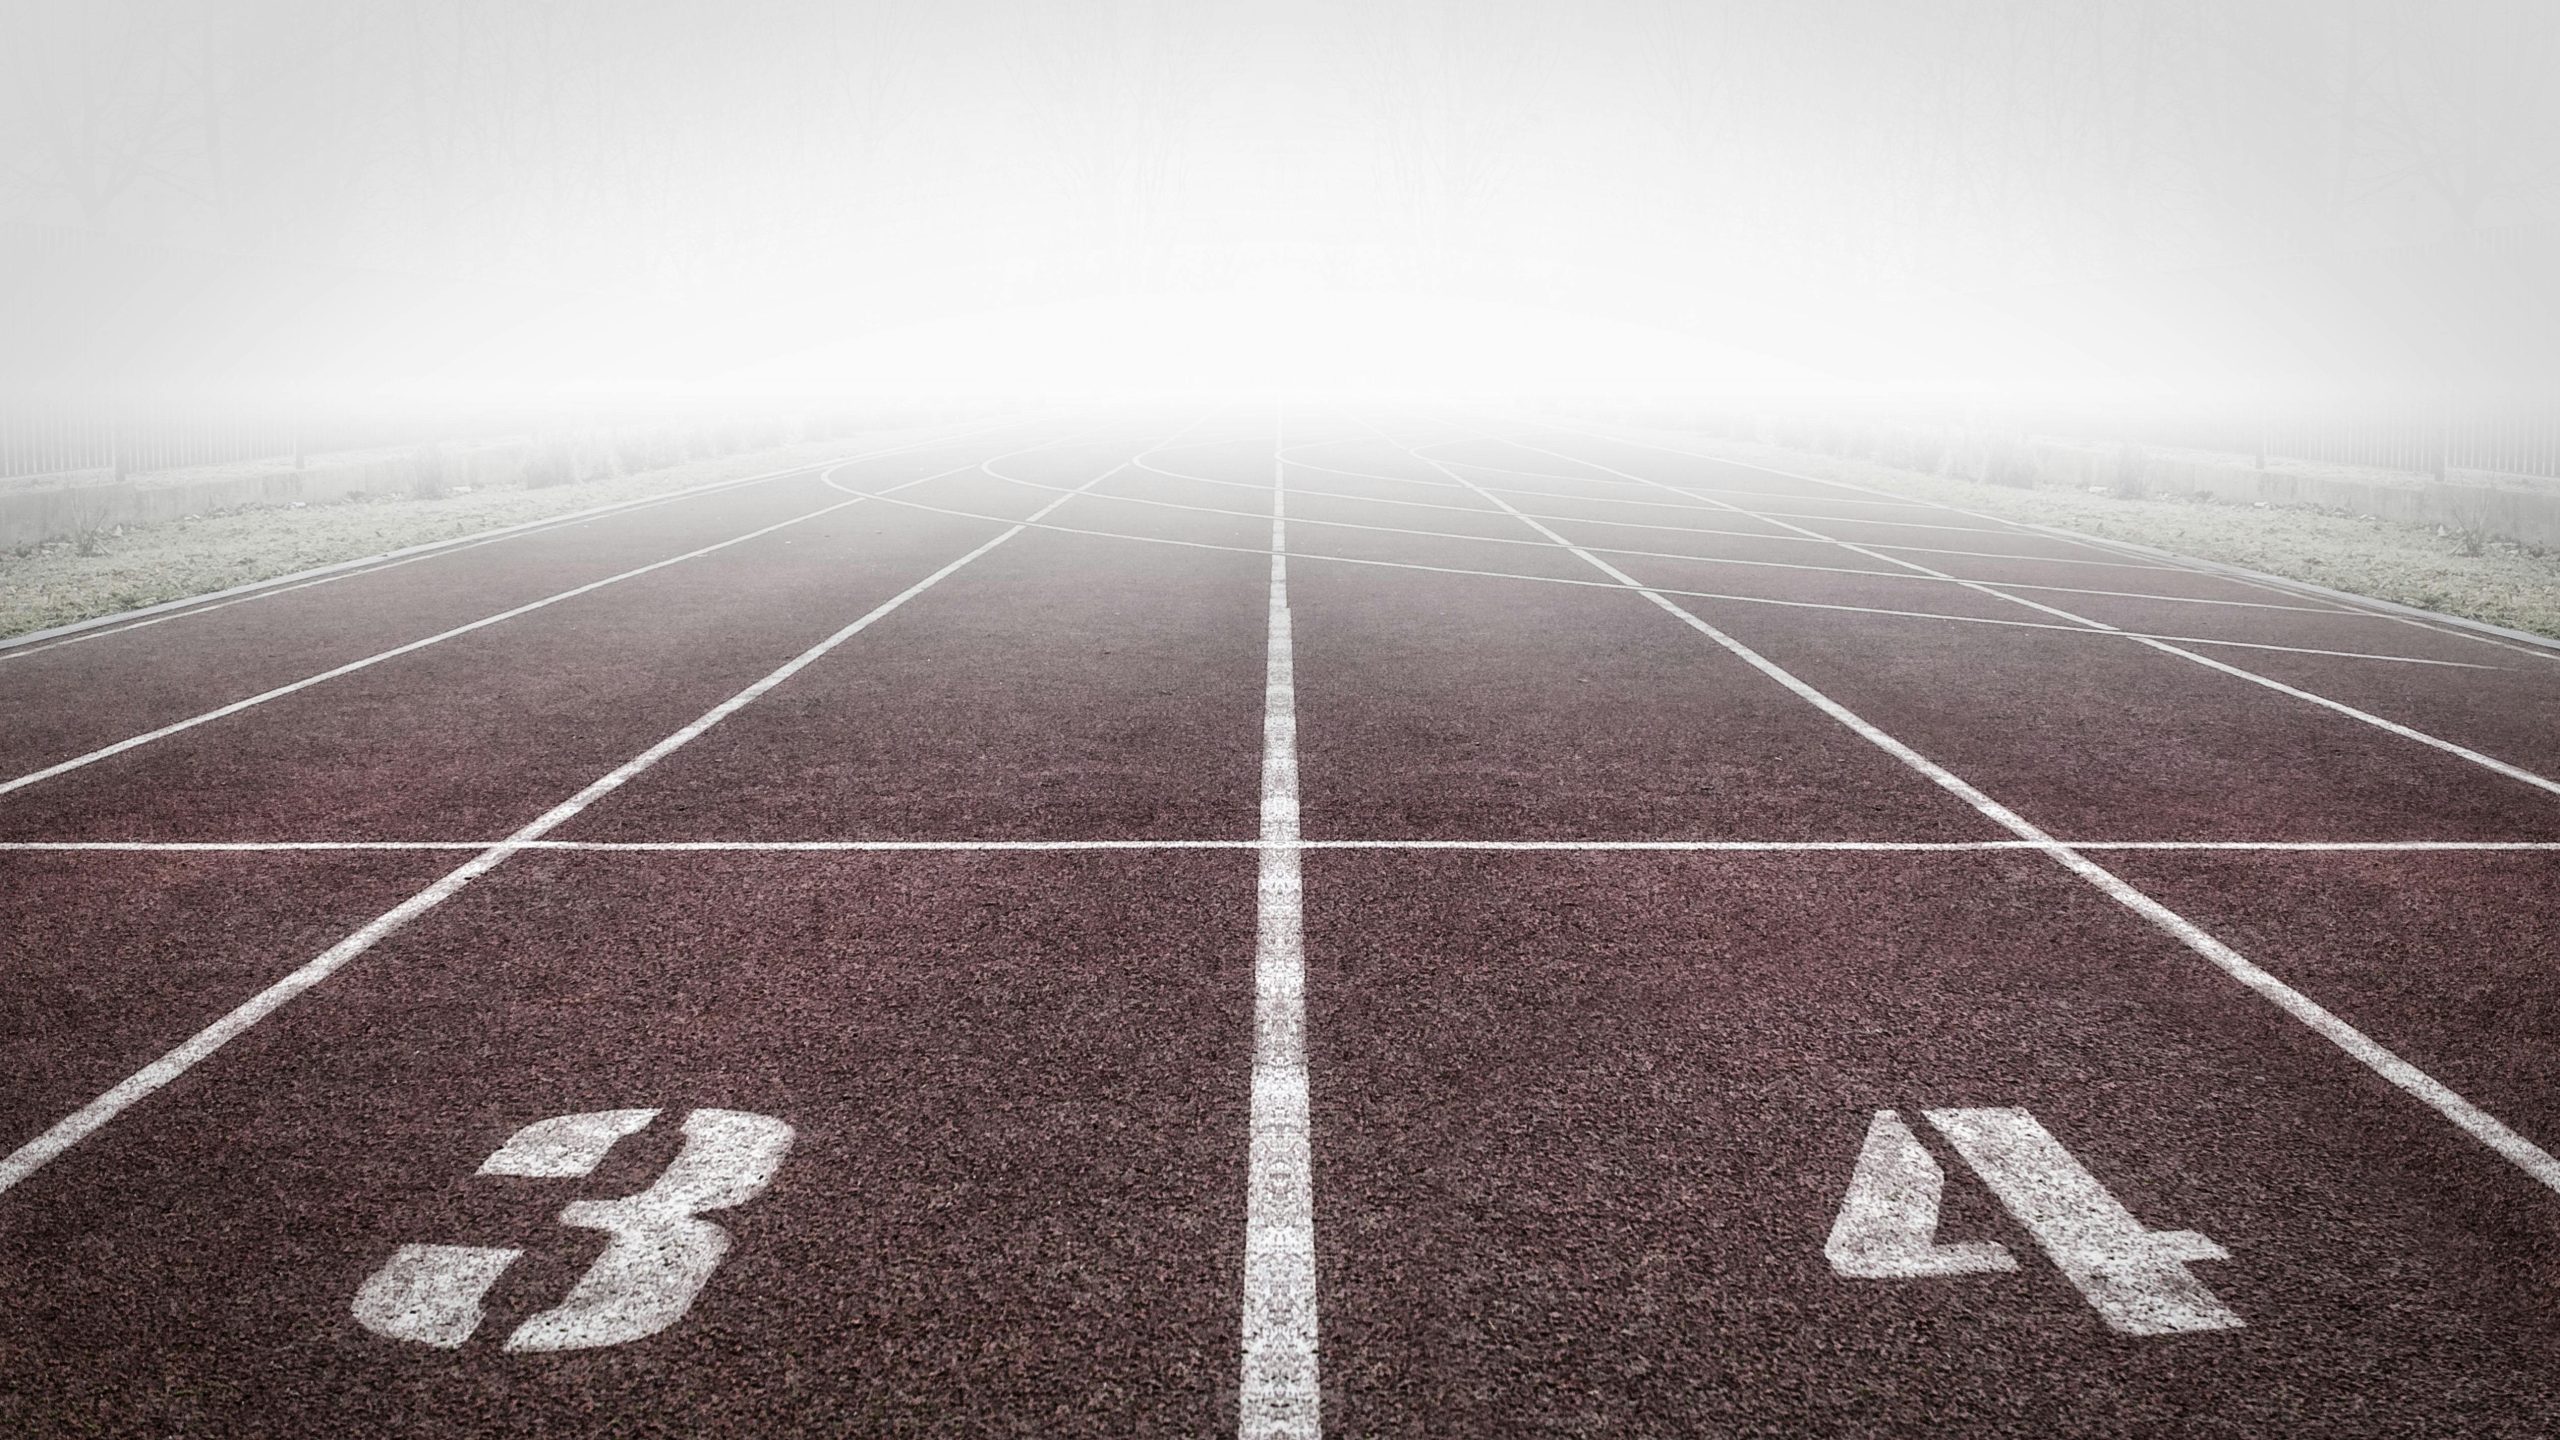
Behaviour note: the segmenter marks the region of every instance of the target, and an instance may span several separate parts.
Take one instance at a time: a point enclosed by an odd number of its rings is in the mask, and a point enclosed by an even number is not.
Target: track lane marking
[[[1421,488],[1448,491],[1462,488],[1448,482],[1397,476],[1320,464],[1290,457],[1285,462],[1303,470],[1311,470],[1351,478],[1364,478]],[[1462,508],[1474,513],[1486,514],[1495,513],[1486,507],[1451,507],[1444,508]],[[1208,480],[1208,477],[1185,475],[1176,478]],[[1290,451],[1312,448],[1304,444],[1288,447]]]
[[[852,496],[737,536],[620,572],[366,656],[0,782],[1,796],[155,742],[427,648],[620,583],[736,546],[895,492],[982,467],[985,462],[961,465],[875,491],[851,491],[834,483],[831,475],[850,461],[822,469],[821,483]]]
[[[1292,628],[1287,596],[1285,473],[1275,421],[1254,974],[1255,1007],[1242,1293],[1239,1440],[1316,1440],[1321,1432],[1312,1170],[1304,1006],[1303,908]]]
[[[2185,645],[2204,643],[2266,649],[2293,648],[2189,637],[2164,637],[2130,631],[1998,588],[1994,583],[1964,579],[1848,541],[1780,520],[1771,520],[1851,551],[1954,581],[1965,588],[2088,627],[2093,632],[2117,635],[2149,648],[2333,712],[2385,732],[2433,748],[2552,795],[2560,795],[2560,782],[2471,748],[2304,689],[2186,649]],[[1643,480],[1648,484],[1672,490],[1661,481]],[[1747,516],[1752,512],[1727,506]],[[1539,453],[1553,453],[1522,445]]]
[[[1590,545],[1596,553],[1691,562],[1889,579],[1916,583],[1966,585],[1964,578],[1906,568],[1883,570]],[[2287,605],[2264,601],[2167,595],[2054,585],[2001,583],[2005,588],[2137,600],[2382,619],[2387,617],[2330,606]],[[1298,516],[1295,523],[1339,529],[1547,549],[1554,543],[1539,538],[1486,536],[1419,528]],[[1752,532],[1700,530],[1691,527],[1647,524],[1525,512],[1546,521],[1752,538],[1797,540],[1805,537],[1756,535]],[[1259,512],[1134,496],[1096,493],[1088,499],[1258,520],[1264,518]],[[996,479],[1028,488],[1057,492],[1060,487],[1003,474]],[[1498,510],[1432,506],[1432,508],[1505,519]],[[2425,662],[2472,668],[2503,668],[2470,662],[2434,661]],[[1375,503],[1401,504],[1380,497]]]
[[[1696,510],[1737,514],[1774,521],[1784,518],[1832,520],[1856,524],[1893,524],[1911,528],[2021,538],[2037,538],[1991,527],[1877,520],[1854,517],[1796,514],[1737,506],[1714,498],[1713,492],[1683,487],[1663,487],[1678,495],[1697,497],[1702,503],[1648,500],[1631,496],[1559,492],[1503,485],[1484,485],[1487,494],[1559,499],[1585,504],[1619,505],[1683,511]],[[1465,469],[1502,471],[1502,467],[1469,464]],[[2020,553],[2009,558],[2029,560],[2049,558]],[[1437,445],[1417,446],[1416,453],[1441,447]],[[1651,485],[1658,482],[1635,480],[1623,483]],[[1451,474],[1461,468],[1452,464]]]
[[[2006,538],[2039,538],[1987,527],[1760,509],[1736,506],[1736,510],[1753,518],[1769,520],[1817,520],[1862,525],[1884,525],[1923,530],[2000,536]],[[1496,485],[1486,487],[1491,493],[1562,499],[1588,504],[1658,505],[1663,508],[1716,510],[1728,501],[1705,505],[1680,505],[1612,495],[1581,495]],[[1674,493],[1711,499],[1725,492],[1672,486]],[[2029,562],[2054,558],[2020,552],[2008,557]],[[1501,467],[1473,465],[1467,469],[1500,471]],[[1734,492],[1749,495],[1761,495],[1769,492]],[[1599,519],[1595,517],[1560,517],[1568,519]]]
[[[196,1066],[299,995],[319,985],[356,958],[604,798],[925,591],[1028,528],[1015,524],[893,596],[472,858],[277,981],[0,1160],[0,1194],[5,1194],[66,1150]],[[1094,485],[1126,465],[1124,461],[1092,477]],[[1053,509],[1073,497],[1063,497],[1046,508]]]
[[[1909,499],[1887,490],[1848,481],[1834,480],[1672,447],[1584,426],[1551,421],[1542,430],[1562,430],[1588,440],[1600,440],[1745,469],[1833,489],[1842,489],[1881,498],[1875,503],[1904,504],[1959,515],[2024,536],[2035,536],[2102,553],[2119,553],[2093,537],[2057,531],[1938,501]],[[1497,443],[1528,449],[1510,437],[1494,437]],[[2165,566],[2201,575],[2193,565]]]
[[[2202,573],[2186,566],[2119,559],[2092,559],[2023,555],[2010,552],[1986,552],[1926,546],[1878,544],[1873,549],[1992,560],[2194,575]],[[1582,516],[1541,515],[1547,519],[1573,523],[1671,531],[1685,534],[1723,536],[1792,544],[1835,544],[1845,543],[1799,535],[1687,525],[1670,525]],[[1477,516],[1499,513],[1481,507],[1452,505],[1336,490],[1319,490],[1293,486],[1296,495],[1384,506],[1441,510]],[[1264,487],[1248,483],[1158,471],[1163,476],[1204,484],[1260,492]],[[1715,513],[1714,505],[1671,507]]]
[[[2085,535],[2067,529],[1979,512],[1943,501],[1912,502],[2108,554],[2136,553],[2176,561],[2184,570],[2266,592],[2330,600],[2340,612],[2368,616],[2534,656],[2546,662],[2560,661],[2560,642],[2524,645],[2474,627],[2482,624],[2427,612],[2403,613],[2390,602],[2334,590],[2313,583],[2251,572],[2243,567],[2128,542]],[[1588,438],[1610,441],[1870,495],[1891,496],[1891,491],[1851,481],[1815,476],[1576,426],[1559,426]]]
[[[958,444],[964,439],[1022,422],[1016,418],[963,428],[960,432],[838,458],[602,505],[280,575],[227,588],[0,639],[0,662],[42,653],[68,645],[129,632],[346,579],[357,578],[555,529],[761,484],[818,474],[833,468],[911,451]]]
[[[1747,604],[2038,630],[2061,634],[2137,639],[2155,638],[2143,633],[2060,624],[1691,590],[1668,587],[1652,587],[1669,594]],[[1413,571],[1603,589],[1627,588],[1613,583],[1299,551],[1297,558]],[[2326,650],[2206,637],[2158,637],[2193,643],[2382,662],[2453,668],[2499,669],[2485,664],[2378,653]],[[1056,532],[1132,542],[1250,554],[1269,553],[1252,547],[1044,523],[1032,527]],[[889,497],[882,491],[879,496],[888,504],[954,517],[1012,524],[1001,517]],[[1128,497],[1090,496],[1097,499],[1123,499]]]
[[[2376,1075],[2432,1109],[2550,1191],[2560,1195],[2560,1160],[2492,1115],[2171,909],[1772,661],[1665,596],[1646,587],[1598,557],[1584,553],[1585,561],[1643,594],[1647,600],[1977,811],[2168,935],[2329,1042]]]
[[[1262,848],[1260,839],[1164,838],[1160,839],[800,840],[527,841],[521,849],[597,853],[837,853],[1242,850]],[[1814,853],[1849,852],[1906,853],[1991,851],[2039,848],[2036,842],[2019,839],[1977,841],[1577,839],[1301,838],[1291,843],[1302,849],[1648,852]],[[2202,840],[2064,840],[2072,849],[2107,851],[2298,853],[2527,853],[2560,851],[2560,841],[2492,840],[2292,841]],[[492,840],[445,841],[4,841],[0,853],[91,853],[132,854],[479,851],[504,842]]]
[[[2394,603],[2327,589],[2312,583],[2252,573],[2241,567],[2146,546],[2082,535],[2061,528],[1985,514],[1941,501],[1914,502],[2107,554],[2146,553],[2180,562],[2174,568],[2272,593],[2332,599],[2343,613],[2369,616],[2528,655],[2546,662],[2560,662],[2560,644],[2522,644],[2487,633],[2456,618],[2429,613],[2405,614],[2386,607]],[[1572,431],[1588,439],[1598,439],[1868,494],[1887,495],[1891,492],[1849,481],[1813,476],[1577,426],[1559,424],[1548,427]]]

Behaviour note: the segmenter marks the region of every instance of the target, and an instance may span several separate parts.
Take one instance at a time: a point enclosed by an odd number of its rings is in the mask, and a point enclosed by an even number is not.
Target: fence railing
[[[465,423],[449,419],[337,417],[298,419],[193,410],[112,409],[0,403],[0,481],[33,479],[98,480],[189,468],[266,461],[297,462],[305,455],[406,446],[520,433],[528,426],[523,417],[473,417]]]
[[[2166,417],[2119,414],[2029,415],[2021,417],[2023,429],[2086,441],[2107,441],[2394,470],[2441,477],[2450,471],[2474,471],[2526,478],[2560,479],[2560,401],[2546,406],[2520,406],[2425,413],[2378,409],[2296,410],[2200,417]]]
[[[292,458],[301,439],[291,425],[202,417],[155,416],[148,419],[74,412],[0,413],[0,477],[127,475],[197,466]]]

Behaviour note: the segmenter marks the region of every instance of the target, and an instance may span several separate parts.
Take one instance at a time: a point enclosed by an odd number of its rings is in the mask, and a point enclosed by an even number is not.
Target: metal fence
[[[2076,439],[2228,453],[2260,459],[2291,459],[2443,476],[2451,470],[2560,481],[2560,403],[2414,413],[2382,407],[2284,410],[2200,417],[2071,414],[2022,417],[2024,429]]]
[[[439,441],[472,440],[524,433],[533,422],[519,415],[419,416],[334,416],[313,419],[195,408],[113,408],[0,401],[0,481],[38,479],[67,481],[94,480],[189,468],[265,461],[298,462],[305,455],[423,445]]]
[[[302,438],[291,424],[199,415],[134,416],[73,409],[0,410],[0,478],[118,476],[162,470],[294,457]]]

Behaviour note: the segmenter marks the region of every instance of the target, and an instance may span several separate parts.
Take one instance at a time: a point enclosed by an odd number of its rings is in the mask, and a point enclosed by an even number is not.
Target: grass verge
[[[1774,470],[1847,482],[2008,519],[2139,544],[2560,639],[2560,553],[2310,506],[2241,505],[2204,496],[2131,497],[2058,488],[2023,489],[1745,441],[1685,435],[1664,443]]]
[[[424,497],[408,495],[365,497],[330,503],[242,507],[173,522],[68,538],[0,556],[0,638],[427,543],[837,457],[895,440],[857,437],[743,452],[644,472],[534,488],[491,488]]]

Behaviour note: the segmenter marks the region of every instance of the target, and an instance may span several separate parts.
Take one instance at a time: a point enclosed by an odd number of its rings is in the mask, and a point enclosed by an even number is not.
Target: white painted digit
[[[2031,1114],[2016,1108],[1930,1109],[1926,1116],[1978,1173],[2112,1329],[2128,1334],[2149,1335],[2240,1328],[2246,1323],[2185,1269],[2187,1262],[2229,1259],[2224,1247],[2194,1231],[2147,1231]]]
[[[481,1299],[509,1265],[523,1253],[514,1249],[415,1244],[403,1246],[361,1286],[353,1302],[354,1317],[368,1330],[387,1337],[452,1349],[463,1345],[481,1321]]]
[[[648,1126],[660,1112],[655,1109],[629,1109],[556,1116],[523,1126],[479,1168],[478,1174],[541,1178],[577,1178],[592,1173],[619,1140]]]
[[[1873,1117],[1845,1199],[1824,1250],[1836,1273],[1850,1278],[1897,1279],[2014,1271],[2018,1263],[2004,1245],[1983,1241],[1939,1245],[1935,1239],[1945,1173],[1893,1110],[1880,1110]]]
[[[766,1189],[794,1140],[791,1126],[775,1118],[729,1110],[699,1109],[687,1115],[680,1154],[647,1189],[616,1200],[572,1202],[557,1217],[563,1225],[607,1231],[612,1241],[560,1304],[522,1324],[505,1343],[510,1351],[554,1351],[620,1344],[655,1334],[683,1318],[730,1246],[729,1234],[699,1214],[743,1204]],[[483,1298],[522,1250],[450,1245],[404,1245],[360,1286],[351,1307],[358,1322],[378,1335],[446,1348],[460,1347],[480,1325]],[[627,1109],[551,1117],[522,1127],[482,1164],[478,1174],[539,1178],[578,1178],[592,1173],[618,1141],[653,1122],[657,1109]]]
[[[625,1343],[662,1331],[685,1314],[731,1243],[727,1231],[697,1217],[701,1212],[732,1207],[754,1198],[771,1181],[794,1137],[791,1126],[769,1117],[727,1110],[699,1109],[685,1120],[686,1143],[677,1158],[649,1189],[618,1200],[573,1202],[559,1215],[562,1224],[609,1231],[613,1240],[560,1305],[527,1321],[510,1336],[505,1348],[515,1351],[567,1350]]]

